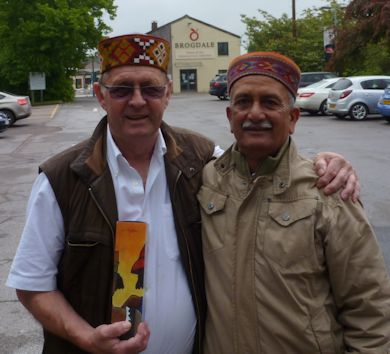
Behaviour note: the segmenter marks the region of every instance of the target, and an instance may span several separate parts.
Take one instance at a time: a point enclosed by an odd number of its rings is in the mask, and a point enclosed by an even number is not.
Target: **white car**
[[[335,78],[325,79],[302,88],[299,88],[296,100],[296,105],[302,111],[308,112],[310,114],[314,115],[319,112],[323,115],[332,115],[328,112],[327,103],[328,94],[333,85],[340,79],[337,77]]]

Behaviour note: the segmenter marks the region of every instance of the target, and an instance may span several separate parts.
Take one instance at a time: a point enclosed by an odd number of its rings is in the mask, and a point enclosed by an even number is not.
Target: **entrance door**
[[[184,70],[180,70],[180,82],[181,92],[192,91],[197,91],[197,74],[196,69],[188,69]]]

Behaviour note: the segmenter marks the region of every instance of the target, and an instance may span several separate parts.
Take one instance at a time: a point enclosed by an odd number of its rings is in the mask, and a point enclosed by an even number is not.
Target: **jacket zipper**
[[[194,294],[196,310],[196,315],[199,328],[198,345],[198,353],[202,353],[201,333],[202,333],[200,313],[199,303],[196,289],[195,285],[193,272],[192,267],[192,262],[189,250],[189,248],[186,236],[180,220],[180,227],[183,234],[186,247],[187,254],[189,261],[189,268],[192,286],[194,290]],[[176,187],[180,178],[182,174],[182,170],[181,172],[180,170],[176,178],[174,186],[173,194],[174,198],[176,194]]]

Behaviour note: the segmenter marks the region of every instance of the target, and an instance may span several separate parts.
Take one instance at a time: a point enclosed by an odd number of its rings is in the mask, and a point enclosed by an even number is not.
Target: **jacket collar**
[[[174,165],[179,170],[188,178],[192,177],[203,169],[205,163],[195,156],[194,155],[193,150],[193,146],[190,146],[191,142],[185,139],[180,139],[180,142],[175,138],[176,134],[175,130],[177,129],[170,126],[163,121],[161,125],[161,129],[167,148],[167,152],[165,156],[168,162]],[[186,132],[183,129],[182,132]]]
[[[291,186],[291,175],[290,164],[297,156],[297,151],[296,146],[291,136],[286,144],[285,149],[279,157],[278,163],[261,175],[257,174],[253,177],[250,175],[248,167],[245,169],[246,173],[242,173],[242,161],[237,165],[237,159],[244,159],[240,153],[241,158],[236,156],[237,151],[233,151],[235,145],[233,145],[219,158],[215,162],[215,167],[218,173],[223,176],[234,170],[236,171],[245,178],[252,179],[263,178],[269,176],[273,177],[272,181],[273,185],[274,194],[280,194],[286,191]]]

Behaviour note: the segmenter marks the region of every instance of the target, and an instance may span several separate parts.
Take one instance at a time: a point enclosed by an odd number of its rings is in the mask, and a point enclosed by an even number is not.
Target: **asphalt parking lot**
[[[88,137],[104,112],[100,108],[94,98],[79,98],[74,103],[57,106],[34,107],[32,117],[19,121],[0,136],[0,243],[0,273],[2,282],[0,289],[0,312],[2,316],[0,327],[0,353],[41,353],[41,329],[18,302],[12,289],[8,289],[4,285],[18,242],[23,227],[25,208],[32,184],[38,169],[38,165],[50,156]],[[390,161],[389,147],[390,135],[390,124],[378,117],[364,121],[339,120],[333,117],[310,116],[302,115],[294,137],[302,153],[311,156],[320,151],[335,151],[341,153],[351,162],[358,172],[362,186],[362,199],[367,213],[377,233],[387,264],[390,270],[390,190],[388,180]],[[184,95],[174,96],[167,110],[165,119],[168,123],[193,129],[210,137],[223,148],[227,148],[233,140],[224,112],[228,103],[206,94]]]

